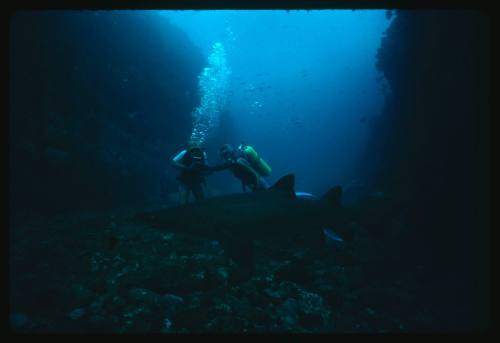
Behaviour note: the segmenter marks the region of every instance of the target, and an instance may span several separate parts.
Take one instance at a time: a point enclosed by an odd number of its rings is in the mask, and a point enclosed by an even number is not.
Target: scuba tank
[[[245,158],[258,173],[262,176],[269,176],[272,170],[270,166],[260,157],[253,147],[249,146],[242,142],[238,148],[242,154]]]

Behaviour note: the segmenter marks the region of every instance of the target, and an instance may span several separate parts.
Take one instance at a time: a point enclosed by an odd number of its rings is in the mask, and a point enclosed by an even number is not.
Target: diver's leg
[[[178,190],[179,196],[179,204],[182,205],[186,203],[186,202],[185,198],[188,191],[185,185],[181,183],[179,183],[179,192]]]
[[[202,184],[202,189],[204,196],[208,196],[209,197],[213,196],[213,191],[206,181],[205,179]]]
[[[192,187],[192,189],[194,196],[197,202],[204,199],[204,195],[203,188],[201,183],[198,184]]]
[[[261,178],[257,176],[256,177],[256,178],[252,180],[252,183],[250,185],[252,192],[259,191],[264,189],[266,189],[262,187]]]
[[[181,184],[179,184],[178,191],[178,200],[179,204],[182,204],[183,194],[183,188]]]
[[[249,186],[252,192],[258,191],[259,189],[258,183],[256,182],[249,185]]]
[[[262,177],[260,177],[259,180],[260,188],[266,190],[264,189],[268,189],[270,186],[268,182]]]
[[[185,185],[185,190],[183,194],[183,200],[182,198],[183,204],[188,204],[190,196],[191,190],[191,188],[187,185]]]

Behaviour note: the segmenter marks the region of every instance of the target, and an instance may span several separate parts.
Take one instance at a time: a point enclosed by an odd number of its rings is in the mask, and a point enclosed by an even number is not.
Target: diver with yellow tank
[[[224,164],[209,168],[213,171],[218,171],[228,169],[241,181],[243,190],[245,193],[247,186],[253,191],[263,190],[269,188],[269,185],[263,177],[270,175],[271,171],[270,167],[257,153],[254,148],[242,142],[236,151],[228,144],[223,145],[219,152]]]
[[[261,177],[266,177],[270,175],[272,170],[265,160],[261,158],[253,147],[246,144],[242,140],[242,142],[238,148],[240,155],[246,159],[250,164],[254,170],[258,172]]]

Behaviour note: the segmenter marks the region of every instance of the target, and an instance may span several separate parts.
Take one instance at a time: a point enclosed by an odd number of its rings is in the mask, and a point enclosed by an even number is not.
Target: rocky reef
[[[303,247],[300,241],[286,238],[279,242],[256,241],[257,265],[255,274],[249,279],[242,279],[239,267],[227,257],[218,242],[154,229],[132,221],[128,212],[105,211],[60,215],[47,222],[37,221],[17,227],[10,238],[11,251],[9,283],[10,307],[10,326],[15,332],[162,333],[211,333],[276,332],[314,333],[337,332],[401,332],[431,329],[433,315],[425,306],[416,302],[416,273],[408,273],[389,278],[374,270],[373,256],[367,248],[371,241],[363,230],[358,230],[353,245],[345,250],[315,251]]]
[[[478,11],[401,11],[396,11],[395,16],[382,41],[377,58],[377,66],[385,76],[390,87],[382,115],[373,124],[373,134],[362,163],[364,167],[373,167],[368,172],[368,182],[373,188],[385,190],[394,197],[393,210],[406,224],[406,243],[400,242],[405,253],[400,256],[400,267],[407,270],[421,268],[427,270],[426,285],[421,294],[422,300],[433,304],[440,318],[437,330],[471,330],[484,329],[488,324],[489,222],[490,104],[490,26],[488,14]]]
[[[191,112],[199,101],[197,77],[206,62],[198,48],[193,45],[184,33],[153,12],[109,11],[20,11],[13,15],[10,22],[9,79],[9,164],[11,216],[21,218],[33,213],[49,214],[76,208],[85,209],[114,208],[121,206],[153,202],[165,194],[176,190],[175,176],[169,166],[169,160],[186,142],[189,137],[192,123]]]

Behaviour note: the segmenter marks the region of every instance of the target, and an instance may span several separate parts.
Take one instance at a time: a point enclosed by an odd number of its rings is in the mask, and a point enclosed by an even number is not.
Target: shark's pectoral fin
[[[333,247],[340,248],[344,247],[345,243],[344,239],[342,238],[330,228],[323,228],[323,231],[325,239],[326,244]]]
[[[220,240],[221,245],[227,257],[233,259],[241,268],[247,272],[252,273],[255,271],[255,255],[254,244],[253,240],[247,240],[239,238],[226,236]]]
[[[314,200],[317,198],[313,195],[313,194],[305,192],[295,192],[296,196],[299,198]]]

